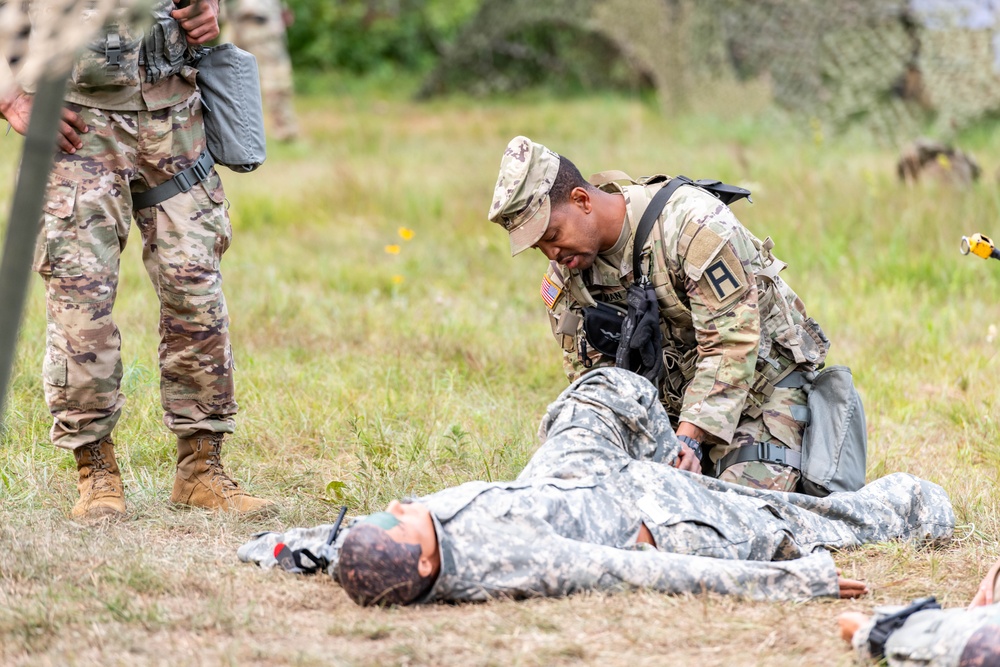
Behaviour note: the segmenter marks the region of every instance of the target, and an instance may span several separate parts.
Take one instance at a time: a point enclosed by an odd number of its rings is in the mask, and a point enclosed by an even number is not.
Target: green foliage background
[[[445,44],[454,38],[460,28],[478,8],[479,0],[286,0],[295,15],[295,22],[288,33],[291,56],[297,67],[322,70],[337,69],[356,74],[372,74],[394,69],[426,70],[435,62]]]

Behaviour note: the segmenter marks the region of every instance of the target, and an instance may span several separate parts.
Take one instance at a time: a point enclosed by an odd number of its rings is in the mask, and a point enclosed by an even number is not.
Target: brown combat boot
[[[90,523],[106,520],[115,520],[124,518],[126,510],[122,479],[114,454],[114,444],[108,436],[97,443],[92,443],[73,450],[77,465],[79,476],[78,486],[80,497],[72,509],[71,517]]]
[[[244,492],[224,470],[221,461],[221,446],[225,434],[206,431],[200,431],[189,438],[178,438],[178,461],[171,501],[177,504],[216,510],[223,510],[249,514],[267,514],[277,510],[277,505],[272,501],[254,497]]]

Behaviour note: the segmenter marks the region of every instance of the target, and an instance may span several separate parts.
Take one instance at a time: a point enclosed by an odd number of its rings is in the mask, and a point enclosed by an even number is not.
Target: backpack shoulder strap
[[[703,179],[695,181],[683,175],[679,175],[670,179],[668,183],[655,193],[641,217],[636,233],[633,251],[633,275],[634,279],[641,275],[640,268],[641,250],[647,239],[652,228],[666,204],[677,189],[683,185],[691,185],[704,189],[719,199],[727,206],[745,197],[752,204],[751,192],[744,188],[727,184],[717,180]],[[655,183],[660,177],[655,177],[646,182]]]
[[[684,176],[677,176],[672,179],[664,186],[654,194],[642,215],[637,228],[633,249],[633,280],[637,280],[642,275],[640,269],[641,251],[656,221],[659,217],[663,209],[676,190],[683,185],[692,184],[692,180]]]

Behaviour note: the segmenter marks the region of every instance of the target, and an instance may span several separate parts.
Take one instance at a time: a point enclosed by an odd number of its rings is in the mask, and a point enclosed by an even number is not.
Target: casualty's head
[[[341,546],[336,577],[349,597],[359,605],[404,605],[414,602],[424,595],[433,584],[440,568],[440,557],[432,518],[427,507],[421,504],[392,501],[384,512],[377,512],[361,519],[354,524]]]
[[[592,264],[598,253],[613,246],[622,228],[624,206],[622,198],[604,193],[588,183],[570,160],[523,136],[518,136],[511,140],[504,152],[488,218],[503,227],[509,233],[511,254],[515,255],[531,247],[537,247],[550,259],[573,269],[586,269]]]

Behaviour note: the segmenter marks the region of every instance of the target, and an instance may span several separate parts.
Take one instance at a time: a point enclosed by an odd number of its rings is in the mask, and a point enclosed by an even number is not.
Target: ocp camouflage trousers
[[[807,406],[807,395],[801,388],[776,388],[762,407],[762,414],[756,418],[750,418],[744,415],[736,428],[732,442],[729,446],[717,445],[711,449],[711,458],[716,464],[726,455],[739,447],[763,443],[770,443],[788,448],[796,452],[801,452],[805,423],[797,421],[793,415],[792,406]],[[795,491],[800,474],[796,468],[775,463],[760,461],[750,461],[730,466],[718,475],[719,479],[749,487],[782,491]]]
[[[220,259],[230,243],[231,233],[221,181],[214,171],[208,180],[153,207],[133,212],[130,189],[141,191],[164,182],[193,163],[205,146],[200,97],[196,95],[176,106],[156,111],[107,111],[70,105],[83,119],[90,131],[81,135],[83,146],[73,156],[59,151],[50,177],[34,266],[46,283],[47,320],[46,353],[43,368],[45,397],[54,419],[51,436],[55,445],[72,450],[110,435],[118,420],[125,400],[122,391],[121,335],[111,315],[118,289],[120,259],[134,215],[143,240],[143,262],[159,300],[159,357],[161,398],[166,426],[182,438],[201,430],[233,432],[236,410],[228,314],[222,290]]]

